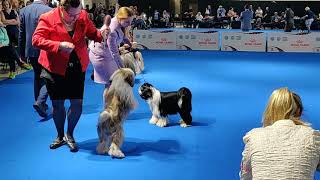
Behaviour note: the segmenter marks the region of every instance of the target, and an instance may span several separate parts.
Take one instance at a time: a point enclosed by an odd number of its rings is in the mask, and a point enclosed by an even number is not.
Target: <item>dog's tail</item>
[[[111,119],[110,113],[106,111],[102,111],[100,114],[98,123],[97,127],[97,131],[99,138],[99,143],[96,149],[97,153],[100,154],[105,154],[107,143],[108,124],[110,121],[110,117]]]
[[[183,87],[179,89],[178,93],[182,100],[182,109],[183,109],[190,112],[192,111],[192,95],[191,91],[187,88],[185,87]]]

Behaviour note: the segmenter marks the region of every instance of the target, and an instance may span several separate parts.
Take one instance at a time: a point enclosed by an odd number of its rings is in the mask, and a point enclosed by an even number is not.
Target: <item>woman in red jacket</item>
[[[78,148],[73,137],[73,132],[78,121],[82,113],[83,94],[84,88],[85,72],[89,63],[87,48],[85,37],[100,42],[102,41],[102,34],[105,38],[106,29],[97,30],[91,20],[89,20],[87,12],[81,9],[80,0],[60,0],[60,6],[45,14],[40,17],[38,25],[33,35],[32,44],[41,50],[39,58],[39,62],[43,67],[41,75],[45,80],[49,95],[52,101],[53,111],[53,117],[58,136],[50,146],[50,149],[55,149],[67,143],[71,152],[77,152]],[[70,107],[67,112],[64,107],[64,103],[66,99],[70,99]],[[68,130],[64,136],[64,128],[66,113],[68,121]]]

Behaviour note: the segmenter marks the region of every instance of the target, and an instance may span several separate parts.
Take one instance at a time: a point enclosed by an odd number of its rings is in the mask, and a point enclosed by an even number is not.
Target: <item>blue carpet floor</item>
[[[146,71],[143,77],[162,91],[172,91],[184,86],[190,88],[193,94],[193,111],[194,125],[189,128],[181,128],[178,124],[179,116],[170,116],[170,127],[162,128],[150,125],[148,121],[151,116],[148,106],[138,95],[137,89],[143,82],[141,74],[137,77],[134,92],[139,105],[136,110],[132,112],[125,123],[125,141],[123,147],[126,158],[121,160],[95,154],[95,147],[97,143],[96,125],[98,115],[102,108],[102,98],[103,86],[95,84],[89,78],[91,69],[87,72],[84,100],[84,112],[75,131],[75,136],[80,148],[79,153],[71,153],[66,145],[56,150],[50,150],[49,145],[56,136],[53,119],[41,120],[32,107],[33,101],[33,72],[28,72],[19,76],[15,79],[0,82],[0,180],[34,180],[97,179],[168,180],[178,179],[185,180],[210,180],[215,179],[228,180],[239,179],[238,175],[243,147],[242,137],[250,129],[261,126],[262,115],[269,96],[274,89],[285,86],[301,95],[305,108],[304,119],[312,123],[313,128],[320,129],[320,85],[319,81],[320,73],[320,63],[318,54],[291,53],[284,54],[231,52],[181,51],[146,51],[142,53],[145,59]],[[319,173],[316,178],[320,179]]]

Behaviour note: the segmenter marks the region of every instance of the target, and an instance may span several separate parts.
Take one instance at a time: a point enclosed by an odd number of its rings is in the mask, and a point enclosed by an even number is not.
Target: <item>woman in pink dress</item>
[[[120,56],[119,51],[119,46],[122,41],[130,46],[131,46],[130,40],[125,36],[125,28],[131,25],[133,13],[131,9],[127,7],[121,7],[118,11],[114,18],[111,19],[111,23],[109,27],[110,29],[106,42],[102,43],[96,42],[91,42],[89,46],[90,49],[89,56],[94,68],[94,81],[100,84],[104,84],[107,89],[109,85],[109,79],[114,72],[119,68],[123,67]]]

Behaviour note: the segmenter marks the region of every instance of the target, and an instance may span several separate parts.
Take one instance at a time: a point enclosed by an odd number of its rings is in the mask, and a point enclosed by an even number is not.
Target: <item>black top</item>
[[[309,11],[306,11],[306,15],[307,15],[306,19],[314,19],[315,15],[311,10],[307,10]]]
[[[16,19],[17,17],[17,15],[14,10],[10,10],[12,11],[9,13],[8,13],[4,10],[3,9],[3,13],[4,15],[6,20]],[[16,25],[7,25],[6,28],[7,32],[8,30],[8,35],[11,34],[19,33],[18,26]]]
[[[291,8],[288,8],[285,12],[285,20],[288,22],[293,23],[294,21],[294,13]]]

